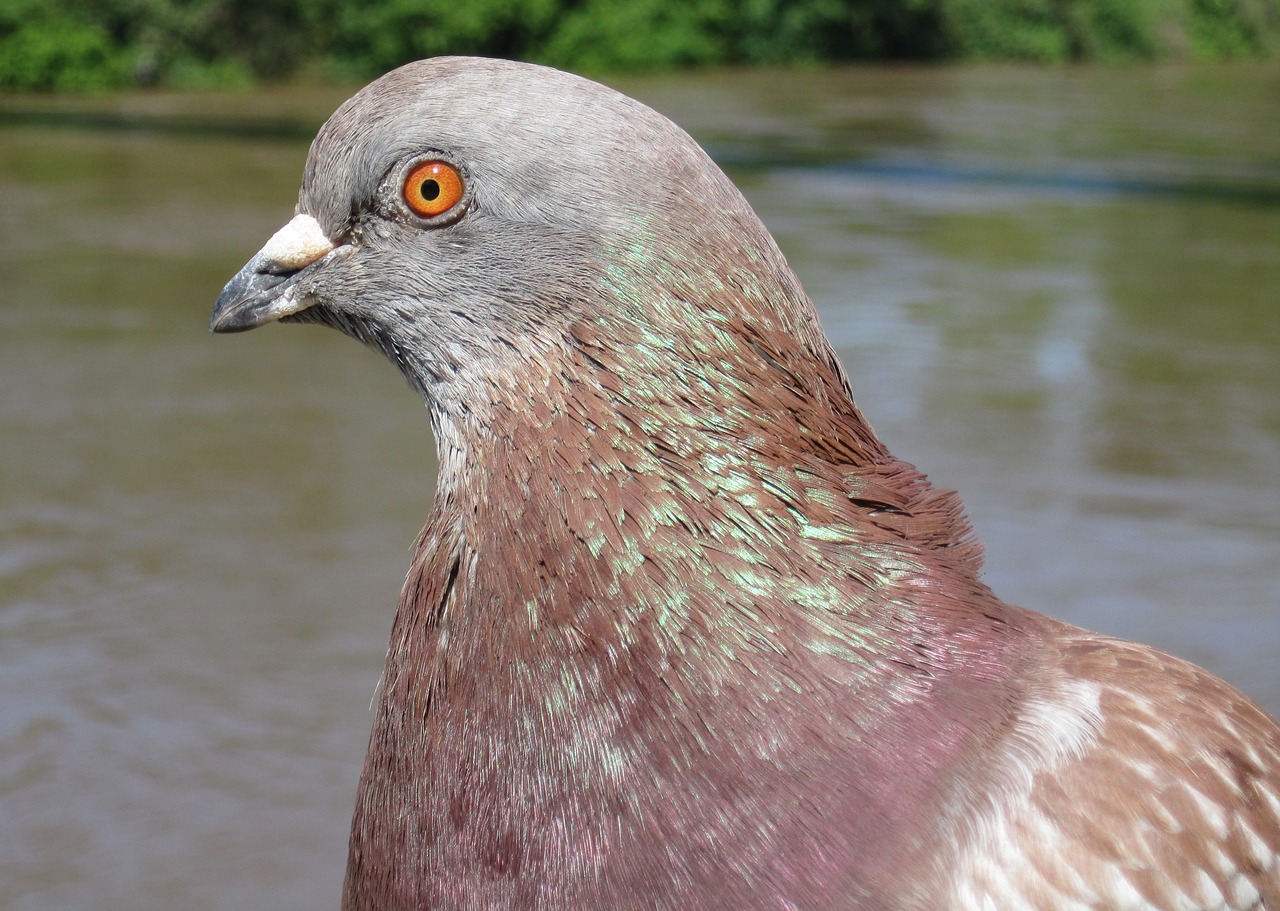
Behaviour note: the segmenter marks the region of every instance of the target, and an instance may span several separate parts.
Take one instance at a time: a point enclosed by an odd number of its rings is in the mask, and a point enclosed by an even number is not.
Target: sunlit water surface
[[[433,448],[423,408],[388,364],[333,332],[293,326],[216,339],[204,327],[220,286],[291,212],[307,141],[345,89],[238,96],[155,95],[89,99],[0,99],[0,873],[0,909],[298,909],[337,906],[350,810],[390,622],[411,543],[433,494]],[[1200,70],[913,70],[685,75],[618,82],[689,128],[742,185],[802,277],[851,373],[860,404],[891,448],[963,493],[988,552],[987,580],[1007,599],[1094,628],[1155,643],[1220,673],[1275,712],[1280,705],[1280,68],[1251,66]]]

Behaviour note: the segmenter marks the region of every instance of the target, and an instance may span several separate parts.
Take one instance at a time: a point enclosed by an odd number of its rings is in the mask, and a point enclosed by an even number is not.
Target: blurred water
[[[432,446],[421,404],[387,364],[334,332],[291,326],[215,340],[204,328],[219,287],[291,212],[307,140],[346,90],[280,91],[258,94],[0,100],[0,694],[0,910],[336,907],[352,800],[396,594],[432,492]],[[1149,641],[1206,665],[1280,712],[1280,68],[1250,66],[1189,70],[880,69],[680,75],[617,82],[689,127],[746,190],[802,277],[850,369],[861,406],[891,447],[963,494],[988,549],[988,578],[1003,597],[1093,628]]]

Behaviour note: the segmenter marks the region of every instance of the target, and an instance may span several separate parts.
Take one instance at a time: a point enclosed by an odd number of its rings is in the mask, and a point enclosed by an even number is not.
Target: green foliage
[[[0,86],[18,89],[78,91],[104,84],[120,84],[127,76],[127,58],[100,22],[67,16],[65,11],[41,0],[5,0],[0,5]]]
[[[794,3],[787,0],[743,0],[738,11],[740,30],[735,57],[738,62],[790,63],[836,60],[911,59],[934,59],[947,56],[940,43],[936,0],[898,0],[894,2],[849,3],[844,0],[814,0],[808,3]]]
[[[1280,0],[680,0],[220,0],[0,0],[0,88],[69,91],[133,84],[229,85],[290,76],[304,65],[343,77],[370,77],[411,59],[445,53],[472,53],[528,59],[586,71],[722,64],[782,64],[859,59],[984,59],[1044,61],[1155,59],[1217,59],[1270,56],[1280,53]]]
[[[1274,55],[1280,47],[1280,0],[1069,0],[937,0],[948,56],[963,59],[1017,59],[1039,61],[1152,59],[1225,59]]]
[[[538,58],[558,66],[591,70],[681,66],[722,63],[731,58],[731,33],[734,4],[728,0],[634,0],[624,3],[613,0],[587,0],[580,5],[568,7],[563,11],[556,28],[536,50]]]
[[[519,5],[508,0],[385,0],[378,2],[345,2],[337,0],[328,12],[330,39],[327,43],[327,55],[339,73],[368,77],[410,60],[443,54],[478,54],[519,57],[527,55],[529,47],[540,42],[562,12],[560,0],[527,0]]]
[[[1050,0],[944,0],[941,4],[943,26],[949,42],[959,56],[984,59],[1020,59],[1061,60],[1068,56],[1064,32],[1059,21],[1060,5]]]
[[[76,90],[159,83],[189,86],[248,84],[256,79],[289,75],[303,59],[322,50],[320,42],[328,14],[324,8],[306,0],[0,0],[0,88]]]
[[[1204,59],[1225,59],[1246,57],[1273,56],[1280,52],[1280,0],[1192,0],[1184,38],[1185,48],[1192,57]]]

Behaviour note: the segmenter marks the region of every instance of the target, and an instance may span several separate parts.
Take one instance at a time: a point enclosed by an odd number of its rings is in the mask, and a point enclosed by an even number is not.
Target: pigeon
[[[382,352],[425,399],[440,457],[436,496],[413,554],[395,618],[352,823],[342,905],[347,911],[415,909],[717,909],[786,911],[1280,909],[1280,727],[1258,705],[1204,670],[1140,644],[1109,638],[1003,602],[981,580],[981,551],[957,497],[890,453],[856,407],[847,378],[798,279],[742,195],[687,133],[653,110],[600,84],[547,67],[492,59],[447,57],[411,63],[370,83],[335,111],[310,146],[295,215],[223,289],[211,318],[214,332],[238,332],[274,322],[326,324]]]

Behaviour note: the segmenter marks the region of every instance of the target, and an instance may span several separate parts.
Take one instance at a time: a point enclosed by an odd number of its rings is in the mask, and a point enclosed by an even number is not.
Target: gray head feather
[[[589,80],[543,67],[488,59],[441,58],[409,64],[374,82],[341,106],[319,132],[308,157],[297,212],[313,217],[337,249],[295,274],[254,261],[256,280],[269,273],[270,294],[304,302],[285,309],[288,320],[326,323],[382,349],[439,408],[492,377],[530,356],[552,357],[573,321],[611,318],[657,338],[684,330],[707,316],[698,309],[738,309],[803,341],[826,362],[832,360],[809,303],[770,237],[737,190],[686,133],[644,105]],[[457,210],[429,223],[410,213],[401,195],[403,176],[426,155],[454,163],[466,180],[466,197]],[[249,328],[267,319],[232,321],[224,317],[252,296],[232,281],[215,315],[215,329]],[[250,289],[260,302],[264,295],[259,282]]]

